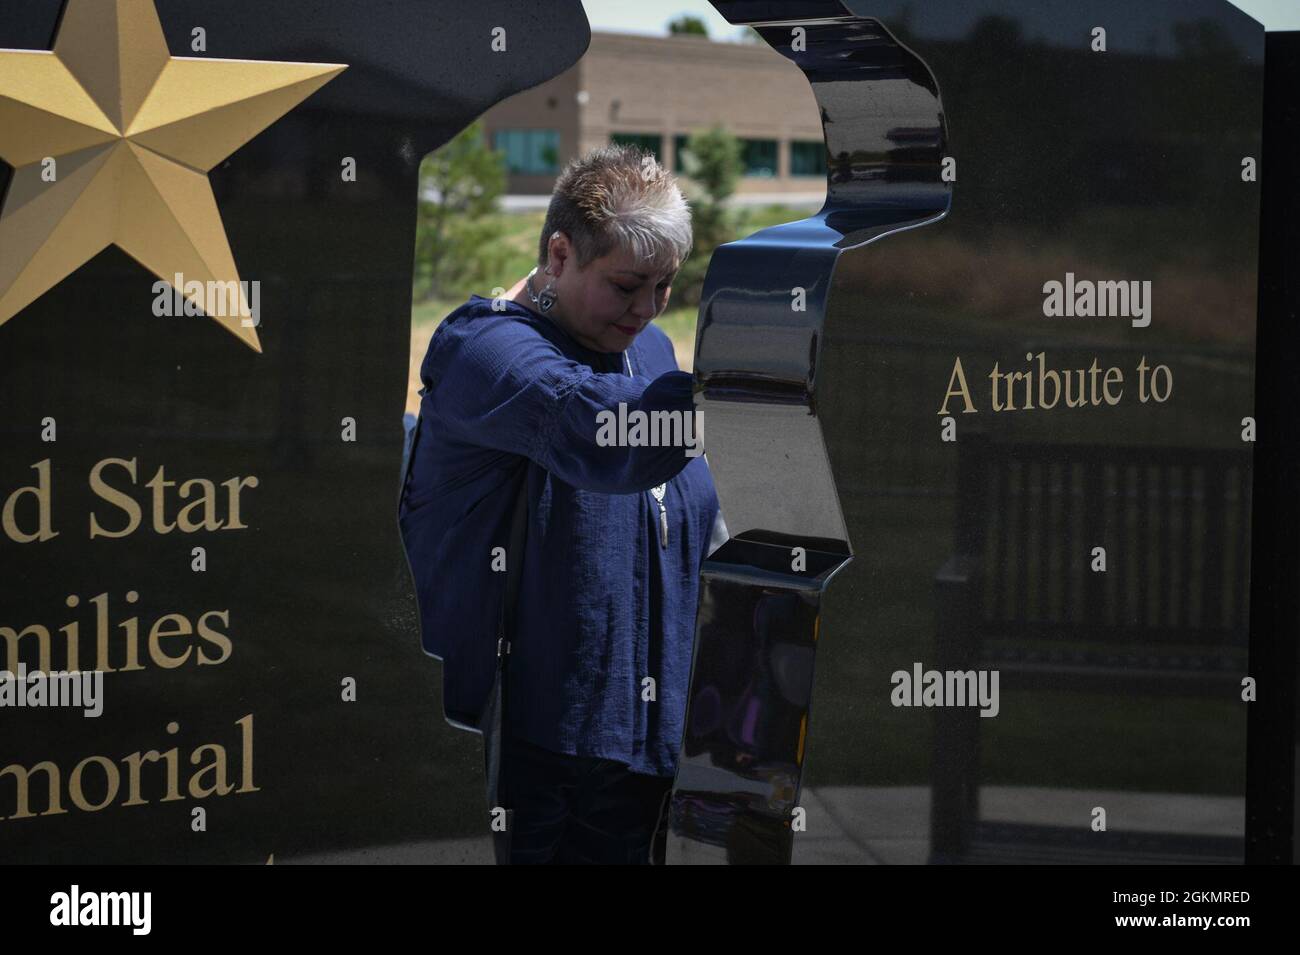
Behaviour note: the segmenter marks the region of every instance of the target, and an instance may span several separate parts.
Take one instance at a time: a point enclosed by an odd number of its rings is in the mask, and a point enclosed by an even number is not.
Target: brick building
[[[681,170],[680,156],[690,132],[720,124],[742,140],[745,169],[737,194],[772,194],[776,201],[783,195],[825,192],[825,148],[816,100],[800,70],[764,44],[721,43],[691,34],[661,37],[593,32],[589,49],[577,64],[561,75],[499,103],[483,116],[492,145],[506,153],[509,170],[508,193],[549,195],[559,170],[572,156],[612,140],[634,142],[647,148],[676,172]]]

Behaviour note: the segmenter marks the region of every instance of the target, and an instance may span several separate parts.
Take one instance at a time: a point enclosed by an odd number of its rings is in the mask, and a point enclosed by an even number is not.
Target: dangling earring
[[[531,301],[545,314],[553,307],[557,299],[557,295],[554,288],[554,279],[550,280],[540,293],[534,291],[532,280],[537,271],[536,265],[526,278],[526,289]],[[547,275],[551,273],[549,265],[546,270]]]

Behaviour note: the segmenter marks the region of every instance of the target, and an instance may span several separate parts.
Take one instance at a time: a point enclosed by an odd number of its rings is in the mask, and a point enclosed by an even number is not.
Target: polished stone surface
[[[408,358],[418,164],[424,156],[501,98],[566,70],[585,50],[590,31],[580,4],[487,0],[470,5],[436,0],[222,0],[159,0],[157,7],[172,55],[348,64],[349,69],[212,170],[210,182],[242,279],[261,281],[260,355],[206,317],[154,317],[153,276],[116,248],[102,253],[0,327],[0,499],[36,479],[35,463],[51,460],[53,540],[19,544],[0,534],[0,627],[47,626],[56,670],[68,664],[60,628],[77,620],[83,666],[97,647],[95,595],[106,608],[105,642],[114,671],[105,678],[103,717],[53,710],[0,710],[0,767],[51,761],[60,772],[61,813],[49,813],[45,772],[32,776],[29,818],[18,818],[13,776],[0,777],[0,857],[9,862],[284,861],[307,854],[433,841],[449,846],[441,861],[489,858],[479,738],[447,726],[441,706],[441,667],[421,652],[411,583],[395,522]],[[149,480],[162,467],[170,524],[184,503],[179,481],[256,476],[240,497],[243,529],[155,532]],[[50,49],[60,0],[7,0],[0,8],[0,48]],[[89,539],[89,515],[116,531],[128,514],[90,489],[90,470],[106,458],[136,459],[136,482],[114,464],[103,477],[144,507],[142,526],[127,537]],[[204,743],[224,746],[234,792],[197,798],[187,790],[190,776],[216,756]],[[192,632],[207,611],[207,629],[227,635],[230,650]],[[139,800],[128,806],[132,753],[139,753]],[[179,798],[168,799],[167,766],[176,760]],[[25,637],[20,659],[36,667],[35,638]],[[506,29],[507,53],[492,51],[492,28]],[[18,507],[23,527],[35,524],[31,496]],[[206,810],[206,832],[192,832],[192,809]],[[356,159],[356,182],[342,181],[344,157]],[[191,570],[195,546],[206,549],[206,571]],[[57,442],[41,441],[46,417],[57,425]],[[191,35],[206,30],[207,51],[193,52]],[[128,657],[132,625],[138,634],[135,669]],[[355,680],[355,702],[343,702],[345,680]],[[346,418],[354,421],[356,441],[342,441]],[[228,521],[223,488],[216,517]],[[106,799],[114,771],[120,791]],[[197,785],[213,786],[213,769]]]
[[[1243,180],[1243,158],[1261,159],[1264,30],[1227,2],[832,1],[816,4],[715,0],[732,23],[748,23],[805,72],[821,107],[828,148],[828,203],[820,214],[726,246],[715,255],[706,284],[695,363],[722,510],[753,554],[724,550],[706,565],[687,731],[674,798],[673,857],[690,862],[708,847],[729,861],[818,862],[830,830],[860,842],[877,834],[878,795],[924,790],[924,850],[892,861],[1243,861],[1245,832],[1247,672],[1252,455],[1242,419],[1253,417],[1260,182]],[[929,671],[999,673],[993,706],[928,706],[920,692],[895,695],[896,681]],[[807,792],[863,792],[862,811],[845,820]],[[841,560],[837,574],[795,566],[791,549],[801,545]]]

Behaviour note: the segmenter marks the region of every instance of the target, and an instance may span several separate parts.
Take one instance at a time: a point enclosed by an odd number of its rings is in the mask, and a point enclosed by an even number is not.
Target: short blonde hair
[[[567,234],[575,249],[579,268],[619,247],[627,250],[654,268],[667,268],[685,261],[693,244],[690,209],[671,173],[639,146],[612,144],[594,149],[570,162],[557,179],[540,239],[538,263],[546,266],[550,236],[557,231]]]

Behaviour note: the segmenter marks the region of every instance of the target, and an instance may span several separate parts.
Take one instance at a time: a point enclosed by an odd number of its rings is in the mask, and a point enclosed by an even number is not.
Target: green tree
[[[706,24],[699,17],[683,14],[668,24],[668,30],[671,35],[679,35],[686,34],[703,36],[707,38],[709,36]]]
[[[507,175],[504,155],[488,146],[481,122],[476,121],[428,156],[421,163],[416,248],[414,297],[418,302],[431,298],[460,298],[497,280],[506,253],[501,242],[504,227],[497,213],[497,200],[505,189]]]
[[[685,152],[678,160],[685,175],[695,186],[689,199],[692,212],[694,243],[691,255],[682,266],[674,283],[673,298],[688,306],[699,303],[710,258],[717,246],[735,239],[741,223],[725,202],[734,192],[742,171],[741,142],[719,125],[709,130],[692,134],[687,141]]]

